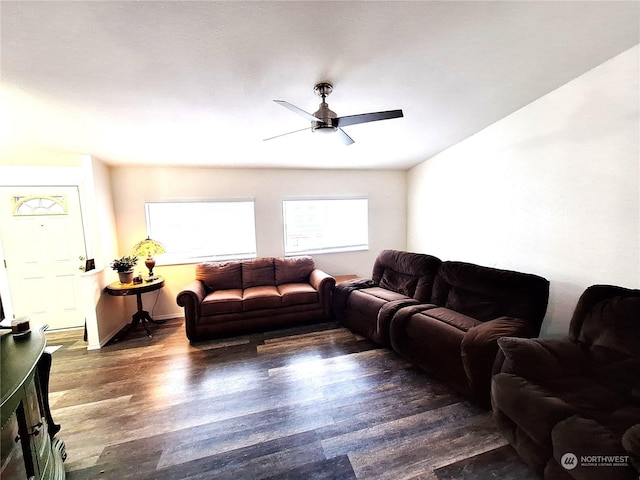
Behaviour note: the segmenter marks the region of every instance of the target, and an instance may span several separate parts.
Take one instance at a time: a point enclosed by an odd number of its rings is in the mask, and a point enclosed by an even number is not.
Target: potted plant
[[[124,284],[131,283],[133,279],[134,268],[138,260],[137,256],[124,256],[119,259],[113,260],[110,265],[112,269],[118,272],[120,283]]]

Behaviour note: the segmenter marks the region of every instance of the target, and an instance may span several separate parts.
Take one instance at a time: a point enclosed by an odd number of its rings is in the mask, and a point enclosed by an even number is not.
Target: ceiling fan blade
[[[262,140],[264,141],[271,140],[277,138],[295,133],[297,133],[306,130],[310,130],[311,128],[312,127],[307,127],[305,128],[289,132],[271,137]]]
[[[363,114],[341,117],[335,118],[338,127],[342,127],[357,124],[376,121],[397,118],[403,117],[403,113],[402,110],[392,110],[390,111],[386,111]]]
[[[319,121],[319,119],[313,115],[288,102],[280,100],[274,100],[274,102],[304,117],[309,120],[314,121]]]
[[[354,141],[345,131],[340,128],[339,127],[336,131],[336,132],[339,136],[341,141],[346,145],[350,145],[354,143]]]

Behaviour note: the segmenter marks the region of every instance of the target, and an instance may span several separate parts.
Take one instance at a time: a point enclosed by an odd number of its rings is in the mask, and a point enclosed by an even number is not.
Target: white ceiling
[[[1,74],[0,153],[6,158],[24,149],[50,149],[95,155],[111,164],[173,164],[255,167],[349,168],[410,168],[639,43],[639,2],[588,1],[484,2],[477,1],[347,2],[228,2],[4,1],[0,3]],[[320,100],[312,90],[318,81],[331,81],[335,88],[327,103],[340,116],[401,108],[405,118],[345,127],[356,143],[345,147],[335,138],[304,131],[264,143],[261,139],[309,126],[308,121],[272,102],[275,98],[288,101],[309,112],[315,112]]]

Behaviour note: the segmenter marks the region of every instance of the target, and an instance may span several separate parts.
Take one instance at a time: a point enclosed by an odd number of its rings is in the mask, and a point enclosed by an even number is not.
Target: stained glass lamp
[[[132,254],[145,257],[145,264],[149,271],[149,277],[147,281],[156,279],[153,273],[153,269],[156,263],[153,255],[166,253],[166,250],[163,244],[148,237],[146,239],[139,242],[133,247]]]

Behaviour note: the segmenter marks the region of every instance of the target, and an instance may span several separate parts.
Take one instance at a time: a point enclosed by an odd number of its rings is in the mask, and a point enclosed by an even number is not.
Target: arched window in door
[[[13,196],[13,215],[16,216],[53,215],[67,215],[67,208],[66,199],[64,195],[53,195],[49,196]]]

